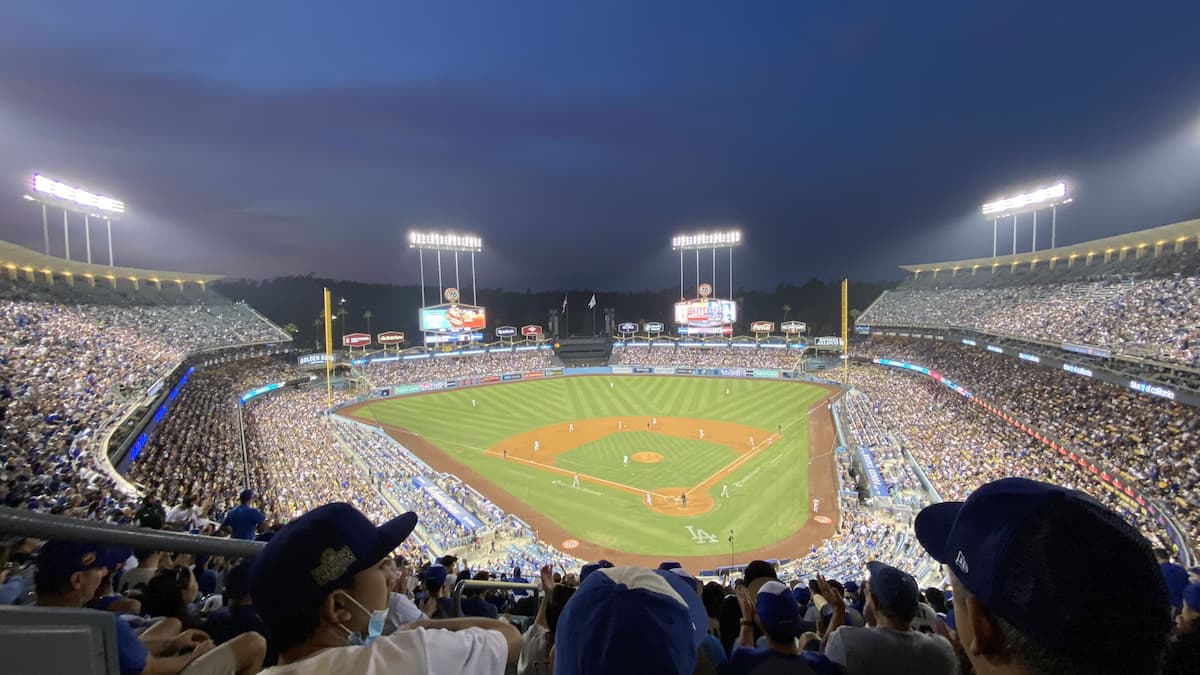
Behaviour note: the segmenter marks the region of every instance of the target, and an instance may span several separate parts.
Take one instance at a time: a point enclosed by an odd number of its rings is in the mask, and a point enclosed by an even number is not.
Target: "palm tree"
[[[365,319],[367,326],[367,332],[370,336],[371,332],[371,320],[373,317],[373,312],[369,309],[364,312],[363,317]]]
[[[781,308],[784,314],[784,321],[786,321],[789,313],[792,311],[792,307],[788,304],[784,304]]]
[[[284,331],[294,338],[294,337],[299,331],[297,325],[290,322],[281,327],[283,331]]]
[[[854,308],[848,311],[849,323],[853,324],[861,314],[861,310]]]
[[[344,306],[339,306],[339,307],[336,313],[337,317],[342,318],[340,329],[341,327],[341,334],[344,343],[344,339],[346,328],[346,323],[345,318],[349,313]]]

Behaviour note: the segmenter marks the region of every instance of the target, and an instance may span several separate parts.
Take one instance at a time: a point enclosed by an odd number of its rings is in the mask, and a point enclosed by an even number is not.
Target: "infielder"
[[[539,440],[535,440],[533,446],[534,444],[534,452],[539,452],[540,450],[540,442]]]
[[[573,432],[575,429],[575,427],[573,423],[570,423],[569,426],[568,430],[569,432]]]
[[[645,492],[645,501],[647,505],[652,505],[652,503],[651,496],[649,492]]]
[[[624,454],[623,459],[623,465],[627,467],[629,463],[629,456]]]
[[[819,512],[819,506],[820,504],[819,499],[814,498],[813,501],[812,506],[812,510],[814,514]]]
[[[729,495],[728,485],[727,483],[723,483],[722,491],[721,493],[721,497],[728,497]]]
[[[704,431],[702,427],[700,430],[699,428],[699,437],[700,439],[704,439]]]
[[[573,482],[572,486],[578,488],[580,485],[579,477],[578,473],[575,473],[573,477]]]

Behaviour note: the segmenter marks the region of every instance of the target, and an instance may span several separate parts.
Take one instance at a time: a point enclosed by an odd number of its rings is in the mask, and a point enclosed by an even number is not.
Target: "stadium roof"
[[[900,266],[906,271],[916,273],[1010,266],[1067,260],[1098,255],[1122,254],[1131,250],[1138,251],[1152,247],[1156,253],[1169,243],[1178,249],[1189,240],[1196,240],[1200,246],[1200,218],[1076,244],[1037,251],[1017,254]]]
[[[0,266],[11,271],[19,270],[31,273],[39,273],[65,277],[115,280],[144,281],[156,283],[164,282],[205,284],[221,279],[223,275],[185,273],[93,264],[53,257],[6,241],[0,241]]]

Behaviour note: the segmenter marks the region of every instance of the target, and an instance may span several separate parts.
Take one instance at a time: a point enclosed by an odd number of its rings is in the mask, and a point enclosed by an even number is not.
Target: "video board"
[[[471,331],[482,331],[486,326],[485,308],[465,305],[440,305],[432,307],[428,307],[420,309],[420,328],[422,332],[456,333]]]
[[[735,302],[730,300],[710,299],[697,299],[675,303],[675,323],[692,327],[716,327],[735,323],[737,311]]]

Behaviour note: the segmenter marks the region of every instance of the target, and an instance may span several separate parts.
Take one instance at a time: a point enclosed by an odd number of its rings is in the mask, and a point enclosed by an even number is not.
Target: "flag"
[[[588,308],[590,309],[594,309],[597,303],[596,300],[595,294],[593,294],[588,304]]]
[[[567,296],[568,295],[564,294],[564,299],[562,305],[562,311],[566,313],[567,307]]]

